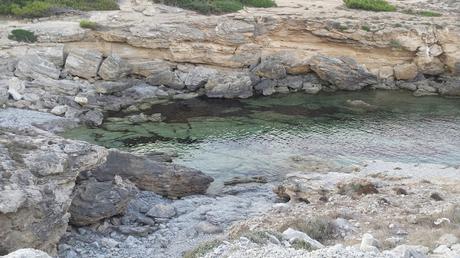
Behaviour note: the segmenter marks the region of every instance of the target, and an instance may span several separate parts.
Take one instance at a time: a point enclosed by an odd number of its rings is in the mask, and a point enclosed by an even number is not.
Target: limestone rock
[[[201,221],[203,222],[199,222],[195,227],[196,231],[207,234],[215,234],[220,233],[224,230],[222,228],[218,226],[206,221]]]
[[[111,55],[105,59],[102,63],[99,70],[99,74],[102,79],[107,80],[117,80],[121,78],[125,77],[130,74],[131,69],[128,63],[125,61],[120,57],[116,55]]]
[[[134,60],[127,60],[127,61],[130,66],[132,70],[131,72],[134,74],[139,75],[146,77],[147,77],[156,72],[161,70],[166,69],[170,70],[172,66],[169,62],[159,59],[152,59],[154,60],[146,59],[138,59]]]
[[[27,55],[20,59],[16,67],[15,74],[18,77],[22,79],[36,79],[42,77],[47,77],[53,79],[58,79],[60,75],[60,69],[57,68],[56,65],[44,58],[36,54],[30,54],[32,55]]]
[[[3,127],[0,136],[0,187],[1,191],[0,208],[0,253],[7,253],[22,248],[34,248],[54,253],[56,244],[66,231],[69,217],[68,211],[71,201],[71,196],[77,175],[82,171],[91,169],[103,162],[107,153],[102,147],[93,146],[86,143],[67,140],[29,126],[23,130],[18,122],[15,129],[7,129]]]
[[[254,88],[255,90],[261,92],[264,96],[268,96],[271,95],[277,91],[275,89],[276,83],[274,80],[268,79],[264,79],[254,86]]]
[[[55,44],[57,45],[49,46],[42,46],[31,48],[28,50],[27,55],[34,54],[46,59],[51,62],[58,68],[62,68],[64,65],[64,44]]]
[[[185,84],[188,89],[194,91],[204,86],[210,77],[214,76],[217,72],[215,69],[213,69],[199,66],[194,68],[187,74],[187,76],[185,80]]]
[[[404,64],[396,65],[394,68],[394,75],[397,80],[410,80],[414,79],[417,75],[418,73],[418,69],[416,65],[412,63],[407,63],[409,64]]]
[[[5,80],[0,80],[0,106],[4,105],[7,101],[9,96],[8,89],[7,81]]]
[[[287,87],[291,89],[298,90],[302,88],[303,86],[303,77],[301,76],[294,76],[290,75],[280,80],[279,79],[277,83],[278,87]]]
[[[94,109],[92,110],[90,110],[84,113],[80,116],[81,121],[85,123],[87,125],[91,127],[98,127],[103,124],[104,115],[101,111]]]
[[[359,90],[366,86],[373,84],[377,82],[377,78],[364,67],[358,64],[354,59],[347,57],[340,57],[338,58],[321,55],[315,55],[310,60],[310,68],[323,80],[328,81],[342,90]]]
[[[110,94],[122,91],[127,89],[133,86],[133,82],[128,80],[124,80],[126,81],[96,81],[94,85],[97,93],[106,94]]]
[[[370,234],[367,233],[362,236],[362,240],[360,246],[360,250],[362,251],[369,252],[367,251],[375,252],[379,252],[378,247],[379,249],[379,241],[376,239]]]
[[[100,65],[102,61],[102,53],[96,50],[82,49],[73,49],[69,54],[66,60],[65,66],[65,70],[69,73],[76,76],[87,79],[96,78]]]
[[[319,242],[318,241],[313,239],[303,232],[295,230],[291,228],[288,228],[282,233],[283,237],[284,238],[288,240],[288,241],[292,243],[293,242],[296,240],[300,240],[310,244],[313,249],[319,249],[324,248],[324,245],[323,245]]]
[[[309,94],[316,94],[322,90],[322,85],[320,84],[316,84],[309,82],[304,82],[302,85],[302,90]]]
[[[442,81],[442,83],[431,85],[436,88],[441,95],[443,95],[460,96],[460,78],[458,77],[451,77],[445,76],[440,78]]]
[[[153,85],[162,85],[175,89],[179,90],[184,88],[185,86],[184,82],[182,81],[176,73],[170,70],[166,69],[162,69],[162,70],[154,72],[147,77],[147,82]]]
[[[158,204],[154,206],[147,212],[147,214],[146,215],[151,217],[158,218],[170,218],[176,215],[176,211],[174,207],[175,206],[164,204]]]
[[[270,59],[266,59],[268,60],[263,60],[253,71],[256,75],[262,77],[270,79],[281,79],[285,77],[286,75],[286,70],[284,66],[280,63]]]
[[[223,74],[219,73],[211,77],[208,81],[205,86],[206,96],[213,98],[247,98],[253,96],[253,90],[251,77],[245,73],[237,73],[232,73]]]
[[[31,82],[28,82],[27,85],[28,88],[36,88],[43,89],[51,95],[55,95],[59,94],[73,96],[77,95],[81,88],[83,88],[83,84],[77,81],[69,80],[57,80],[49,78],[40,77]]]
[[[8,254],[4,256],[1,257],[3,258],[53,258],[44,252],[39,250],[28,248],[25,249],[20,249]]]
[[[105,218],[108,218],[120,214],[124,212],[129,202],[135,194],[135,188],[130,182],[124,182],[120,177],[115,177],[113,181],[98,182],[94,179],[84,180],[77,185],[69,211],[71,215],[70,219],[70,223],[79,226],[93,224]]]
[[[169,163],[160,162],[150,159],[146,156],[137,156],[127,153],[116,151],[111,151],[105,163],[94,170],[92,172],[98,181],[107,181],[112,179],[115,175],[119,175],[123,178],[128,179],[136,185],[139,189],[143,190],[152,191],[161,195],[174,198],[194,194],[200,194],[206,192],[209,185],[214,179],[197,170],[188,168],[182,166]]]

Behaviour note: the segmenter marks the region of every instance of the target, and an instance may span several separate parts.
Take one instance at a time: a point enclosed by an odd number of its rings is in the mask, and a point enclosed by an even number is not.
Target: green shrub
[[[86,11],[93,10],[113,10],[118,8],[117,0],[1,0],[0,7],[0,14],[12,15],[22,17],[41,17],[49,15],[53,13],[53,10],[64,9],[73,9]]]
[[[196,11],[203,14],[218,14],[235,12],[240,10],[244,8],[244,6],[259,7],[270,7],[277,6],[273,0],[152,0],[155,2],[171,6],[176,6],[182,8]]]
[[[366,25],[362,25],[361,28],[363,30],[369,32],[370,31],[370,27]]]
[[[197,258],[201,257],[205,255],[212,250],[221,244],[222,244],[222,241],[220,240],[210,240],[212,241],[202,243],[199,245],[194,249],[187,252],[182,256],[185,258]]]
[[[7,37],[11,40],[14,40],[19,42],[23,42],[32,43],[37,41],[37,38],[33,32],[27,30],[21,29],[14,29],[16,30],[12,30],[10,35]]]
[[[401,43],[397,40],[392,40],[389,42],[389,46],[393,48],[400,48],[402,47]]]
[[[421,11],[417,13],[420,14],[418,15],[429,17],[439,17],[443,15],[441,14],[436,12],[430,11]]]
[[[97,23],[92,21],[86,20],[81,20],[80,22],[80,26],[81,28],[96,29],[97,27]]]
[[[388,12],[395,11],[396,7],[384,0],[344,0],[345,5],[349,8],[354,9],[359,9],[371,11],[381,11]]]

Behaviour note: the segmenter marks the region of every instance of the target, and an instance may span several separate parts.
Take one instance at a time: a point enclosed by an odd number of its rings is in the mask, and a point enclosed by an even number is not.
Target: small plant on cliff
[[[93,30],[97,28],[97,23],[92,21],[86,20],[81,20],[80,23],[80,27],[82,28],[93,29]]]
[[[180,7],[186,9],[193,10],[203,14],[218,14],[236,12],[244,8],[244,6],[253,7],[262,7],[264,8],[276,6],[275,2],[272,0],[152,0],[155,2],[161,3],[167,5]]]
[[[392,48],[400,48],[402,47],[401,43],[397,40],[393,40],[395,39],[391,40],[389,43],[389,46]]]
[[[419,11],[418,14],[422,16],[429,17],[439,17],[443,15],[441,14],[436,12],[430,11]]]
[[[22,42],[32,43],[37,41],[37,38],[33,32],[27,30],[21,29],[16,29],[11,31],[11,34],[7,37],[11,40]]]
[[[201,257],[205,255],[212,250],[221,244],[223,242],[220,240],[211,240],[213,241],[205,242],[199,245],[194,249],[185,253],[183,256],[185,258],[196,258]]]
[[[345,5],[349,8],[354,9],[358,9],[372,11],[378,11],[391,12],[396,10],[396,7],[393,5],[384,0],[344,0]]]

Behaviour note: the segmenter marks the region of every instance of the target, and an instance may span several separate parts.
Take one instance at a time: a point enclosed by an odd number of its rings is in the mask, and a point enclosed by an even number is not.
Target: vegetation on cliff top
[[[16,30],[12,30],[10,35],[7,37],[11,40],[14,40],[19,42],[23,42],[32,43],[37,41],[37,38],[33,32],[27,30],[21,29],[14,29]]]
[[[267,8],[276,6],[275,0],[154,0],[155,2],[171,6],[176,6],[182,8],[196,11],[203,14],[218,14],[234,12],[238,11],[242,9],[246,6],[251,7]]]
[[[345,5],[349,8],[354,9],[359,9],[371,11],[382,11],[387,12],[396,11],[396,7],[385,0],[344,0]]]
[[[111,10],[118,9],[117,0],[2,0],[0,3],[0,14],[7,15],[12,15],[22,17],[41,17],[51,15],[56,12],[68,9],[87,11],[94,10]]]

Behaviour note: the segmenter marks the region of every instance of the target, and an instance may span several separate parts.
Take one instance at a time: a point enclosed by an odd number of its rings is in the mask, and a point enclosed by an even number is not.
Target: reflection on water
[[[372,159],[406,162],[424,162],[456,165],[460,164],[460,99],[449,99],[438,97],[414,97],[405,92],[370,91],[368,92],[340,92],[316,95],[296,94],[281,95],[243,100],[190,100],[155,106],[150,113],[161,112],[167,119],[161,123],[146,123],[134,125],[124,122],[107,122],[99,129],[79,128],[66,133],[67,137],[85,140],[109,147],[118,147],[141,153],[152,151],[164,151],[178,154],[175,162],[199,169],[217,178],[225,178],[241,175],[265,174],[274,176],[294,171],[292,156],[314,156],[329,159],[346,164]],[[372,106],[352,105],[346,100],[363,100]]]

